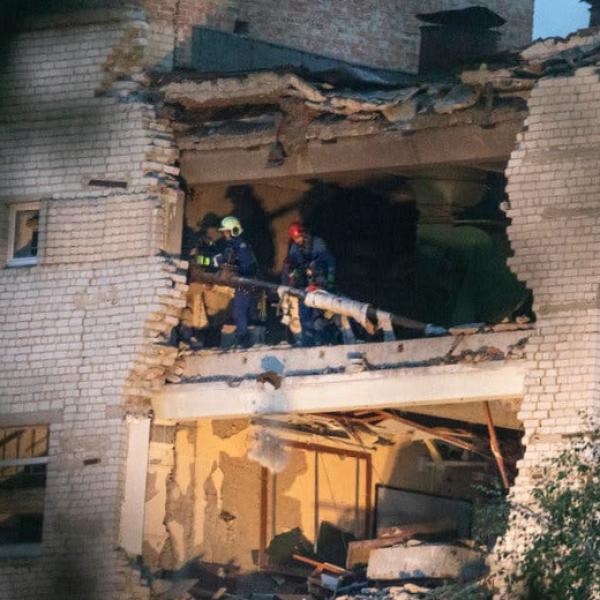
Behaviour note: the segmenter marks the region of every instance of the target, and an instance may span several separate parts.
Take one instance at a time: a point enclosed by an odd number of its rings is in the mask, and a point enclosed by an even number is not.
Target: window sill
[[[6,264],[7,268],[14,268],[29,267],[36,266],[38,263],[37,258],[27,258],[13,259],[9,260]]]

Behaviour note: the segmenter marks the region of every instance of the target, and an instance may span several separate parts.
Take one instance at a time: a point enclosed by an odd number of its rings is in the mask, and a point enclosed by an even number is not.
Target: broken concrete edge
[[[469,109],[476,105],[482,94],[496,93],[507,99],[513,91],[516,97],[523,98],[523,93],[532,89],[548,70],[555,71],[561,61],[564,68],[574,70],[579,66],[585,66],[596,62],[600,51],[600,30],[592,29],[574,34],[565,40],[554,38],[534,42],[508,65],[481,63],[477,66],[467,66],[452,79],[444,82],[426,82],[384,90],[358,91],[337,90],[331,86],[312,82],[292,72],[250,72],[236,76],[199,80],[197,76],[184,79],[185,75],[178,73],[171,82],[162,74],[153,77],[165,102],[189,110],[262,104],[270,104],[277,108],[284,97],[295,97],[305,102],[316,114],[330,114],[345,117],[359,116],[375,118],[378,114],[389,122],[412,121],[427,113],[449,114]],[[575,58],[567,53],[578,48],[582,55]],[[411,111],[399,110],[400,105],[412,106]],[[506,63],[506,55],[498,55],[498,61]]]
[[[539,38],[535,40],[528,46],[521,51],[520,55],[524,60],[531,61],[540,61],[578,47],[590,47],[600,42],[600,28],[596,27],[588,27],[574,32],[565,37],[556,36],[548,38]]]
[[[456,113],[442,112],[415,115],[409,119],[401,119],[394,123],[386,123],[380,119],[370,119],[362,120],[348,119],[331,122],[320,122],[317,118],[306,126],[305,136],[307,142],[333,143],[342,138],[352,138],[379,135],[395,135],[401,138],[425,130],[475,125],[492,128],[513,121],[522,123],[527,115],[524,105],[494,107],[491,112],[477,106]],[[276,141],[277,129],[275,117],[270,124],[262,123],[256,132],[246,126],[252,120],[241,119],[239,123],[244,125],[239,132],[232,131],[231,121],[213,123],[207,129],[181,127],[177,140],[182,152],[253,148],[272,145]]]
[[[392,89],[353,90],[337,89],[332,85],[314,82],[293,72],[253,72],[209,79],[178,72],[170,76],[152,74],[155,93],[163,99],[165,117],[171,121],[182,155],[181,170],[192,184],[245,181],[257,178],[301,175],[315,177],[332,171],[328,163],[337,164],[325,151],[335,142],[333,155],[352,155],[353,149],[348,147],[353,137],[367,144],[357,154],[377,156],[371,149],[374,139],[382,140],[381,135],[391,136],[384,141],[407,146],[405,136],[426,131],[438,131],[465,126],[475,131],[464,131],[464,139],[472,139],[478,130],[493,129],[506,145],[501,151],[493,145],[485,149],[486,160],[506,160],[514,145],[514,134],[522,129],[527,115],[526,102],[540,79],[554,75],[571,76],[580,68],[596,68],[600,60],[600,30],[594,29],[577,33],[562,42],[554,39],[534,43],[519,55],[500,54],[488,62],[468,66],[445,81],[423,81]],[[411,152],[412,159],[401,156],[395,163],[406,169],[420,167],[415,157],[440,144],[428,139]],[[239,114],[223,120],[218,113],[224,108],[234,109]],[[284,150],[284,158],[275,164],[271,161],[273,149]],[[372,169],[390,168],[386,161],[373,162]],[[253,106],[260,106],[263,112],[259,117],[247,110]],[[429,151],[429,162],[435,163],[440,159]],[[345,167],[350,171],[357,169],[351,159]],[[303,106],[303,112],[290,108],[290,103]],[[222,164],[230,165],[225,174],[219,172]],[[467,145],[460,142],[452,144],[455,149]],[[507,130],[510,134],[505,137],[498,128]],[[467,161],[472,157],[462,156],[456,160]]]
[[[445,356],[440,356],[421,361],[390,363],[378,365],[356,365],[356,359],[347,361],[344,365],[336,366],[329,366],[319,369],[288,371],[281,378],[300,378],[323,375],[340,374],[354,374],[358,372],[372,372],[394,370],[415,369],[458,364],[476,364],[487,362],[520,360],[523,356],[516,356],[511,353],[506,354],[496,349],[485,346],[475,351],[467,350],[457,355]],[[185,384],[196,383],[213,383],[224,382],[230,387],[238,387],[243,381],[256,381],[264,383],[261,379],[269,371],[262,371],[255,373],[250,373],[240,376],[223,375],[209,376],[185,376],[179,377],[177,383]]]
[[[313,113],[311,122],[321,115],[335,115],[348,118],[374,119],[379,116],[390,124],[418,120],[420,116],[427,114],[449,114],[473,108],[480,100],[483,88],[487,86],[489,91],[501,92],[506,100],[512,90],[522,99],[522,92],[534,87],[537,77],[525,78],[517,76],[508,70],[490,71],[469,71],[464,74],[464,80],[445,84],[423,84],[419,86],[388,91],[362,93],[358,91],[341,93],[333,91],[321,92],[317,87],[295,75],[281,75],[274,73],[249,74],[245,79],[222,79],[199,82],[188,81],[168,84],[161,91],[167,104],[176,105],[191,111],[250,105],[270,105],[275,109],[281,108],[280,104],[284,98],[294,97],[300,99]]]
[[[328,346],[316,348],[299,348],[290,346],[256,347],[243,351],[225,351],[217,349],[203,349],[195,351],[180,348],[175,365],[180,382],[195,383],[224,381],[234,385],[245,380],[254,380],[266,371],[273,371],[283,377],[355,372],[360,365],[362,371],[374,371],[403,368],[415,368],[464,363],[475,363],[499,360],[511,361],[524,358],[527,341],[534,331],[530,329],[522,330],[481,333],[477,330],[457,330],[457,335],[389,342]]]

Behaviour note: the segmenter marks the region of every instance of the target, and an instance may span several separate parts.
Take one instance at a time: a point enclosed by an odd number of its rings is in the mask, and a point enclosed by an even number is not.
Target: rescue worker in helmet
[[[292,222],[288,228],[289,243],[287,256],[284,262],[282,273],[282,283],[291,287],[303,288],[312,291],[319,289],[332,290],[335,284],[335,259],[328,249],[323,239],[313,235],[298,222]],[[301,328],[301,342],[303,346],[312,346],[327,343],[325,332],[327,326],[322,311],[308,307],[301,302],[299,308]]]
[[[216,261],[216,257],[224,252],[226,243],[220,230],[221,220],[215,213],[209,212],[203,218],[200,223],[200,235],[195,254],[195,263],[206,271],[215,273],[218,269],[218,265]]]
[[[184,323],[189,325],[192,329],[193,336],[190,341],[192,346],[201,341],[201,347],[212,347],[219,346],[221,342],[221,328],[230,319],[233,290],[224,286],[195,282],[191,282],[189,286],[187,304],[183,317]],[[213,273],[218,270],[217,257],[224,252],[226,243],[219,229],[221,220],[215,213],[207,213],[200,222],[197,243],[191,254],[196,267],[204,271]]]
[[[216,257],[216,264],[220,269],[232,271],[241,277],[247,277],[251,278],[257,276],[257,262],[253,250],[242,236],[243,229],[238,219],[232,215],[222,219],[219,230],[223,233],[225,240],[225,246],[223,252]],[[257,319],[257,299],[253,291],[236,288],[233,300],[233,317],[236,328],[236,344],[245,348],[251,347],[252,343],[248,329],[249,321]]]

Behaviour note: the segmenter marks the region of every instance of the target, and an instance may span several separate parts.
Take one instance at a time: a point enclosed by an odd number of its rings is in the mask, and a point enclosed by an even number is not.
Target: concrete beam
[[[223,382],[168,384],[152,403],[157,418],[179,421],[207,418],[234,418],[268,414],[281,414],[392,408],[440,403],[447,404],[488,400],[518,398],[522,396],[526,366],[526,361],[497,361],[470,365],[460,364],[443,366],[367,371],[354,374],[337,374],[284,377],[280,390],[255,381],[244,381],[236,387]]]
[[[133,556],[141,555],[142,551],[144,516],[149,449],[150,418],[130,418],[127,423],[128,431],[128,446],[125,479],[125,490],[121,510],[121,518],[120,541],[121,547],[129,554]]]
[[[232,148],[207,152],[187,150],[183,151],[180,159],[181,171],[188,185],[247,182],[290,177],[313,177],[339,173],[361,171],[386,171],[398,169],[413,169],[432,166],[507,161],[514,147],[517,133],[522,129],[522,121],[517,119],[499,123],[488,129],[473,124],[419,130],[412,132],[390,132],[377,135],[353,136],[326,143],[314,140],[308,143],[305,151],[290,157],[280,167],[267,167],[270,146],[260,146],[253,149]]]

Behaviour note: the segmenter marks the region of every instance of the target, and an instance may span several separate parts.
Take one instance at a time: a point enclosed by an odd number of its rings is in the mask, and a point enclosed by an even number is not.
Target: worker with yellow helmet
[[[242,237],[243,229],[239,220],[234,216],[227,216],[221,222],[220,230],[223,234],[226,242],[223,254],[217,257],[217,262],[220,268],[230,270],[242,277],[255,277],[257,273],[257,262],[253,250]],[[252,345],[248,329],[249,320],[256,317],[255,313],[257,312],[256,299],[251,291],[237,288],[233,301],[233,316],[236,329],[236,338],[237,344],[243,347],[248,347]]]

